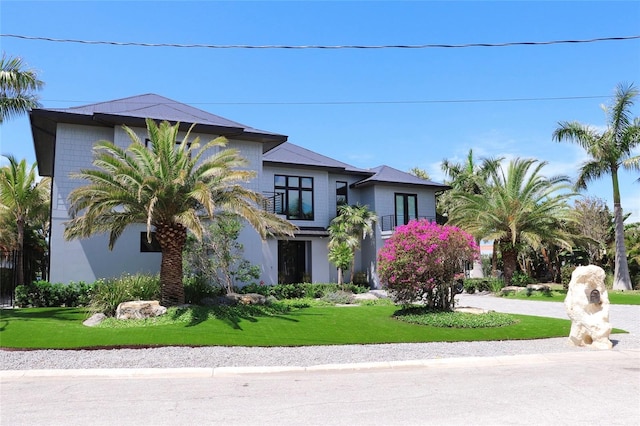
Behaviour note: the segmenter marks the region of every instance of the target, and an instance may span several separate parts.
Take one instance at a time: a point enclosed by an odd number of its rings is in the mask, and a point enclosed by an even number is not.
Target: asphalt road
[[[1,403],[0,424],[5,425],[187,425],[195,424],[254,425],[516,425],[575,424],[637,425],[640,418],[640,351],[589,351],[585,352],[473,359],[433,360],[418,367],[301,371],[260,374],[198,374],[197,370],[175,370],[171,373],[137,377],[110,375],[79,377],[75,376],[3,378],[0,391]]]

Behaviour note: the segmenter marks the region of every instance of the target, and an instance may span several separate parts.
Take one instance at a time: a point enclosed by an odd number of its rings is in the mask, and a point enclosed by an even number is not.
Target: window
[[[407,224],[410,220],[417,219],[418,215],[417,208],[417,195],[413,194],[409,194],[395,193],[395,221],[397,226]]]
[[[274,186],[276,194],[282,194],[284,201],[281,206],[281,210],[276,213],[286,215],[287,219],[294,220],[313,220],[314,216],[313,205],[313,177],[288,176],[282,175],[275,175],[274,180]]]
[[[147,232],[140,232],[140,252],[161,252],[161,248],[159,243],[156,237],[156,233],[154,232],[151,233],[151,242],[148,241],[147,236]]]
[[[340,206],[348,204],[348,183],[343,181],[336,181],[336,208],[340,207]]]

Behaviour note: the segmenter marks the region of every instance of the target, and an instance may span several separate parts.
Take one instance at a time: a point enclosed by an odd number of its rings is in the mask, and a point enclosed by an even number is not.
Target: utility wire
[[[73,39],[61,39],[46,37],[30,36],[14,34],[0,34],[0,37],[16,38],[20,39],[64,43],[72,43],[96,45],[151,47],[196,48],[219,49],[417,49],[440,48],[498,47],[544,45],[591,43],[605,41],[616,41],[640,39],[640,35],[615,37],[607,37],[577,40],[528,41],[524,42],[449,44],[390,45],[231,45],[197,44],[159,43],[127,42],[105,41]]]
[[[604,95],[592,96],[543,97],[521,98],[503,98],[481,99],[459,99],[411,100],[349,101],[272,101],[258,102],[254,101],[240,102],[184,102],[189,105],[293,105],[365,105],[388,104],[423,104],[446,103],[480,103],[503,102],[521,102],[544,101],[569,100],[596,99],[610,98],[610,96]],[[95,101],[72,100],[52,99],[42,99],[43,102],[78,103],[84,103],[88,104],[95,103]],[[141,102],[128,102],[131,104],[136,104],[147,105],[147,103]]]

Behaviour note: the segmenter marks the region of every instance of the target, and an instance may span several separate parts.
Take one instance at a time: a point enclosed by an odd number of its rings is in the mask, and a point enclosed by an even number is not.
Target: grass
[[[569,336],[570,320],[518,315],[511,315],[519,322],[511,325],[494,328],[445,328],[411,324],[394,319],[393,314],[398,310],[398,306],[382,305],[364,305],[356,307],[312,306],[292,309],[288,312],[261,312],[238,310],[213,315],[205,308],[196,308],[187,321],[175,321],[170,324],[121,328],[87,327],[82,325],[82,321],[87,318],[87,311],[80,308],[39,308],[0,310],[0,348],[63,349],[184,345],[189,346],[288,346],[425,342],[533,339]]]
[[[565,290],[553,290],[547,293],[536,291],[529,294],[526,290],[501,296],[506,298],[526,300],[535,300],[561,302],[564,302],[567,291]],[[616,291],[608,290],[608,296],[611,304],[622,305],[640,305],[640,290],[624,291]]]

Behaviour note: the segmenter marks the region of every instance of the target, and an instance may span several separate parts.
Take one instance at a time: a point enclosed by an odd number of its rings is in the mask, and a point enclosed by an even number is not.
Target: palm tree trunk
[[[166,307],[184,304],[185,300],[183,283],[182,278],[183,274],[182,267],[182,253],[186,240],[187,232],[185,227],[177,223],[161,224],[156,225],[156,236],[162,251],[162,256],[160,274],[161,296],[161,304]]]
[[[614,275],[613,289],[618,290],[630,290],[632,289],[626,253],[624,238],[624,232],[623,213],[621,205],[617,170],[613,169],[612,172],[614,211],[615,237],[615,244],[616,248],[615,252]]]
[[[514,245],[509,241],[500,243],[503,263],[505,285],[507,286],[511,285],[511,280],[513,275],[516,270],[517,266],[517,251],[514,247]]]
[[[15,270],[17,275],[16,285],[24,285],[25,278],[24,275],[24,219],[19,218],[16,222],[17,226],[17,247],[16,266]]]

